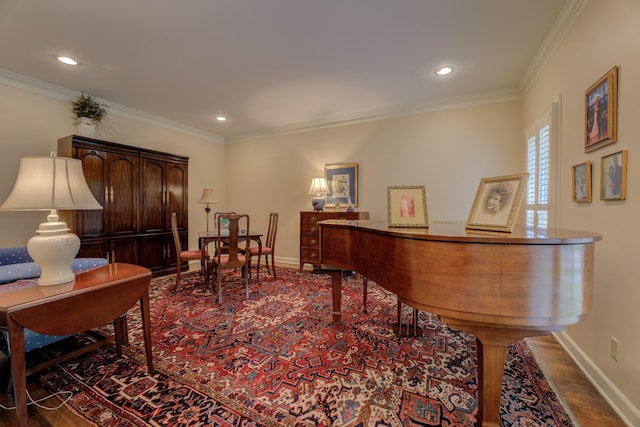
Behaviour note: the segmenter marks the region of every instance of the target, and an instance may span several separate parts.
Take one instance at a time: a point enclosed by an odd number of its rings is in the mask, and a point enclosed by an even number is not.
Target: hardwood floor
[[[566,403],[571,409],[576,419],[582,427],[614,427],[626,425],[607,403],[553,336],[527,338],[526,340],[543,370],[547,374]]]
[[[535,354],[537,361],[556,387],[562,397],[573,413],[580,426],[585,427],[621,427],[626,426],[623,422],[600,395],[553,336],[528,338],[527,342]],[[29,426],[46,427],[50,426],[61,427],[92,426],[65,406],[52,412],[30,405],[28,410],[29,416]],[[5,410],[0,407],[0,427],[12,427],[16,425],[15,410]],[[28,379],[28,388],[31,395],[35,400],[47,394],[38,384],[35,379]],[[4,406],[13,406],[13,396],[0,393],[0,403]],[[0,378],[7,378],[8,370],[6,360],[0,359]],[[59,401],[57,397],[42,403],[48,406],[56,406]],[[4,385],[0,384],[0,390],[4,390]]]

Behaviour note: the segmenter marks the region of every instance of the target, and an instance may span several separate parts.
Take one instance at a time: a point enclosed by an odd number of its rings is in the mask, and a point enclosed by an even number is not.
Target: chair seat
[[[220,258],[213,258],[213,262],[217,264],[219,263],[221,265],[225,265],[229,263],[229,255],[224,255],[224,254],[219,257]],[[245,264],[246,260],[246,259],[245,255],[238,254],[237,259],[237,261],[232,261],[237,264],[241,265]]]
[[[182,250],[181,239],[178,229],[178,220],[176,212],[171,212],[171,226],[175,249],[176,264],[176,279],[174,289],[177,289],[180,284],[180,280],[183,261],[194,260],[200,260],[201,270],[201,274],[203,274],[205,279],[205,283],[208,282],[209,276],[208,262],[209,256],[206,248],[195,250]]]
[[[189,259],[187,258],[194,259],[201,259],[202,257],[202,252],[199,250],[190,250],[186,251],[182,251],[179,256],[182,258]]]
[[[259,253],[259,248],[254,246],[253,246],[249,248],[249,253],[252,255],[258,255]],[[269,247],[262,247],[262,254],[272,253],[272,249]]]

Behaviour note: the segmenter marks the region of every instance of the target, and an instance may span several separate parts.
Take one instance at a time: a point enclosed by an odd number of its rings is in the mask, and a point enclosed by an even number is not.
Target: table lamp
[[[214,189],[203,189],[201,197],[198,203],[206,204],[205,213],[206,211],[206,232],[209,233],[209,214],[211,210],[209,206],[211,204],[217,204],[220,202],[215,199],[214,194]]]
[[[308,194],[314,194],[314,199],[313,197],[312,204],[315,211],[322,211],[324,207],[325,203],[324,194],[330,194],[331,192],[326,182],[325,178],[313,178]]]
[[[29,254],[40,267],[41,275],[37,282],[41,286],[55,285],[75,281],[75,276],[71,269],[71,264],[80,247],[80,239],[75,234],[70,233],[66,223],[60,221],[56,210],[76,210],[103,209],[94,197],[86,182],[80,160],[56,156],[53,152],[49,157],[25,157],[21,159],[18,175],[12,191],[0,208],[7,211],[50,211],[46,222],[40,224],[37,234],[28,241],[27,248]]]

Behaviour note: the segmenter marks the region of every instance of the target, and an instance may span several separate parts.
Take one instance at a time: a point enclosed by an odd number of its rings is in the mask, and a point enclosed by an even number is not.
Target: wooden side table
[[[319,229],[318,222],[331,219],[336,220],[365,220],[369,219],[369,212],[321,211],[311,211],[307,212],[301,211],[300,214],[300,270],[303,269],[304,264],[312,264],[315,270],[320,268],[320,252]]]
[[[148,370],[153,373],[152,347],[150,331],[149,296],[150,270],[136,265],[120,263],[114,263],[77,275],[75,282],[46,287],[38,286],[34,280],[29,286],[11,287],[0,286],[0,327],[8,330],[12,356],[12,372],[19,426],[27,427],[27,409],[26,376],[23,329],[27,328],[39,333],[54,335],[62,335],[79,333],[114,320],[117,350],[122,342],[122,321],[121,316],[139,300],[141,310]]]

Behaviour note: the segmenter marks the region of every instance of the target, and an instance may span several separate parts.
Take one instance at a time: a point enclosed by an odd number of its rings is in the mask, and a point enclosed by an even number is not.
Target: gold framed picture
[[[387,193],[388,217],[388,225],[391,227],[403,227],[424,228],[428,227],[428,220],[426,196],[425,186],[387,186]]]
[[[601,179],[600,200],[626,200],[627,157],[627,150],[623,150],[601,157]]]
[[[572,201],[579,203],[590,203],[592,200],[592,189],[591,180],[592,182],[591,171],[592,168],[590,160],[585,162],[572,166],[572,181],[573,185],[572,192]]]
[[[327,207],[334,207],[347,206],[350,200],[353,207],[358,207],[358,163],[352,163],[350,164],[329,164],[324,166],[324,172],[326,181],[331,193],[327,195]]]
[[[611,144],[616,143],[617,123],[617,82],[618,68],[616,65],[590,87],[585,91],[585,152],[590,152]]]
[[[467,219],[466,228],[470,229],[512,232],[515,222],[523,197],[529,173],[523,174],[518,174],[486,178],[482,178],[480,182],[472,208]]]

